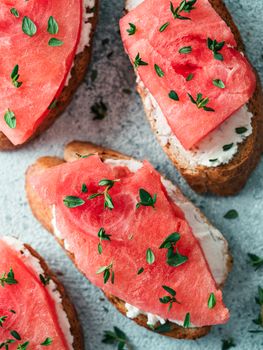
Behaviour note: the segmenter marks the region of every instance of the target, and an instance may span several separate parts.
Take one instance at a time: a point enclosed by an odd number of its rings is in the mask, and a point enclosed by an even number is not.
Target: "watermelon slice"
[[[72,65],[76,50],[79,41],[82,22],[82,0],[34,0],[26,1],[22,0],[16,1],[5,0],[0,2],[0,17],[1,21],[0,28],[0,64],[1,70],[0,89],[1,93],[0,108],[0,129],[11,141],[15,145],[21,144],[28,139],[50,111],[49,107],[60,94],[64,86],[66,78]],[[12,113],[9,118],[11,122],[6,122],[4,117],[8,111]],[[19,77],[17,78],[15,72],[11,75],[17,64]],[[23,84],[19,87],[13,86],[19,82]],[[49,20],[51,29],[47,30]],[[55,20],[58,26],[54,25]]]
[[[185,149],[190,149],[239,109],[249,100],[255,89],[256,79],[251,67],[245,57],[236,49],[236,42],[230,29],[213,8],[208,0],[197,0],[192,9],[188,11],[177,11],[178,15],[188,18],[184,20],[174,17],[173,12],[183,3],[178,0],[172,2],[172,10],[169,0],[146,0],[120,20],[120,27],[124,46],[133,64],[137,58],[137,72],[144,84],[159,104],[172,130]],[[215,40],[219,43],[224,43],[217,49],[208,49],[208,39]],[[202,99],[210,99],[204,106],[195,104],[198,94],[202,94]],[[217,86],[213,82],[221,80],[225,88]],[[130,29],[131,24],[136,27],[135,33],[131,35]],[[148,65],[138,63],[139,58]]]
[[[7,242],[4,238],[0,240],[0,252],[1,256],[0,267],[1,288],[0,305],[0,320],[3,320],[0,324],[0,347],[5,348],[3,344],[9,339],[15,342],[8,344],[8,350],[18,349],[18,346],[29,342],[28,348],[33,349],[38,349],[42,348],[41,344],[49,337],[52,343],[48,347],[50,350],[55,349],[67,350],[70,348],[60,327],[55,303],[51,295],[48,291],[48,287],[43,285],[39,277],[38,271],[32,267],[32,258],[25,249],[21,251],[14,248],[9,244],[10,237]],[[3,274],[6,278],[9,272],[13,273],[13,278],[17,284],[6,283],[3,279]],[[14,335],[14,331],[18,333],[18,337]],[[15,244],[21,244],[14,240]]]
[[[148,162],[144,162],[142,168],[135,173],[130,172],[126,167],[119,166],[115,168],[102,162],[97,155],[91,157],[64,164],[46,170],[30,178],[31,185],[45,203],[55,208],[56,228],[74,256],[78,267],[91,282],[105,291],[144,311],[159,315],[163,318],[182,322],[189,311],[192,324],[200,326],[224,323],[229,319],[229,313],[222,301],[222,293],[217,287],[203,253],[182,212],[168,197],[159,175]],[[177,248],[180,255],[187,257],[187,261],[179,266],[170,266],[167,262],[168,249],[160,249],[161,244],[173,232],[178,232],[178,241],[170,253],[174,255]],[[159,299],[168,294],[161,286],[167,286],[176,291],[176,299],[181,303],[174,303],[170,311],[167,304],[161,303]],[[113,204],[112,209],[104,206],[105,198],[103,194],[95,198],[94,194],[104,192],[107,187],[98,185],[102,179],[116,182],[107,190]],[[151,197],[150,206],[137,205],[142,199],[138,194],[143,188]],[[208,299],[212,292],[215,296],[216,304],[212,309],[208,308]],[[108,238],[100,241],[98,233],[103,228]],[[73,204],[79,203],[71,208],[65,200],[74,199]],[[105,281],[105,271],[98,273],[105,265],[109,280]],[[145,271],[138,275],[138,270],[143,267]]]

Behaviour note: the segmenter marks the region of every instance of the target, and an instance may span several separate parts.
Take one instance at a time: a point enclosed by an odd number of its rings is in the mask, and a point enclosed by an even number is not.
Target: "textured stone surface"
[[[112,348],[101,344],[103,330],[112,328],[116,324],[129,335],[135,349],[141,350],[154,348],[159,350],[221,349],[221,339],[230,337],[234,338],[238,349],[262,349],[263,343],[262,334],[251,334],[247,331],[253,328],[252,319],[256,317],[257,309],[254,299],[258,283],[263,284],[263,270],[255,272],[247,262],[247,252],[253,252],[263,255],[263,180],[262,176],[263,166],[262,162],[250,179],[245,189],[238,196],[231,198],[202,197],[194,194],[176,172],[160,148],[151,132],[142,110],[142,105],[139,98],[134,91],[134,74],[120,42],[118,20],[122,13],[122,0],[101,0],[100,21],[95,39],[93,63],[85,82],[78,91],[70,107],[51,129],[36,140],[17,152],[0,154],[0,185],[1,191],[0,200],[1,210],[0,214],[1,234],[13,235],[30,244],[40,252],[56,272],[62,273],[61,278],[77,308],[85,333],[86,349],[99,350]],[[215,225],[224,232],[229,241],[235,262],[234,267],[224,291],[225,300],[231,311],[232,315],[230,322],[223,327],[214,327],[210,335],[197,341],[175,341],[152,333],[140,328],[122,316],[106,301],[100,292],[81,276],[53,239],[34,219],[27,204],[24,191],[24,173],[28,165],[38,157],[44,155],[62,155],[63,145],[74,139],[88,140],[108,146],[140,158],[148,159],[169,178],[178,182],[186,194],[200,206]],[[263,1],[227,0],[227,4],[241,30],[250,57],[263,78],[263,48],[262,44],[263,32],[262,20],[263,12]],[[94,120],[90,109],[93,104],[101,99],[108,105],[108,116],[103,120]],[[230,221],[222,218],[226,211],[234,207],[239,213],[239,219]],[[92,70],[99,72],[96,79],[92,84]]]

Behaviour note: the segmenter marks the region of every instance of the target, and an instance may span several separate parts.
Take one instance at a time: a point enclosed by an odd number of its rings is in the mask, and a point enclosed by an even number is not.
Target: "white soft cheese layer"
[[[53,300],[56,307],[56,311],[59,322],[60,327],[64,335],[67,342],[68,347],[70,350],[74,350],[73,345],[74,339],[71,333],[69,320],[65,311],[62,304],[62,299],[60,294],[55,283],[51,279],[46,287],[45,287],[49,293],[50,296]],[[0,238],[6,243],[13,249],[19,252],[22,251],[25,253],[20,257],[26,265],[34,269],[37,276],[44,273],[39,260],[30,253],[21,242],[14,238],[9,236],[5,236]]]

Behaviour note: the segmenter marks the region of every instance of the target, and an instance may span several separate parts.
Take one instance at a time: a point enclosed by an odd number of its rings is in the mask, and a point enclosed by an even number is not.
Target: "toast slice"
[[[110,159],[127,160],[135,160],[118,152],[91,144],[86,142],[79,142],[75,141],[66,146],[64,154],[64,160],[54,157],[43,157],[39,159],[27,170],[26,177],[26,190],[27,196],[32,212],[37,219],[50,233],[54,234],[54,230],[52,224],[52,208],[45,205],[43,202],[31,187],[28,179],[34,174],[38,174],[46,169],[63,163],[64,162],[70,162],[79,158],[78,154],[85,155],[95,153],[99,155],[102,160]],[[200,211],[186,199],[178,188],[173,185],[173,190],[176,196],[182,205],[189,205],[189,208],[193,216],[197,217],[199,222],[206,227],[207,231],[213,232],[215,239],[219,244],[223,251],[223,257],[224,272],[220,277],[218,284],[222,287],[232,266],[232,259],[229,252],[227,242],[223,237],[207,220]],[[168,322],[169,330],[166,329],[162,334],[179,339],[195,339],[204,336],[209,332],[211,327],[187,328],[189,329],[184,328],[173,323]],[[106,294],[106,296],[111,303],[124,315],[126,314],[125,302],[112,295]],[[133,320],[138,324],[148,329],[150,329],[147,323],[147,317],[143,315],[140,315]],[[59,243],[66,251],[72,261],[76,264],[74,256],[71,252],[66,250],[63,240],[56,237]],[[215,260],[213,255],[212,259]]]
[[[84,340],[81,326],[79,322],[75,308],[66,292],[65,288],[52,271],[49,267],[45,261],[30,245],[26,244],[21,244],[22,248],[21,253],[27,251],[32,257],[36,258],[43,272],[43,276],[46,278],[48,277],[53,282],[55,286],[55,290],[59,293],[61,300],[63,309],[67,316],[69,322],[70,328],[70,332],[73,338],[73,350],[84,350]],[[11,237],[4,236],[4,239],[8,239],[8,243],[11,247],[12,243],[21,245],[19,244],[21,243]]]
[[[93,8],[88,7],[87,5],[86,10],[87,14],[92,14],[85,23],[91,23],[91,28],[89,46],[85,46],[83,51],[76,54],[73,65],[70,72],[70,77],[67,83],[64,87],[59,97],[56,101],[55,105],[50,111],[43,121],[35,131],[33,135],[26,141],[26,143],[30,141],[39,135],[50,127],[55,121],[64,111],[71,101],[75,92],[85,77],[86,72],[91,59],[92,49],[92,41],[96,26],[98,18],[98,10],[99,0],[94,1],[95,4]],[[23,146],[25,143],[20,145],[15,146],[0,130],[0,150],[3,151],[14,150]]]
[[[253,132],[246,140],[239,144],[238,151],[229,163],[214,167],[206,167],[208,166],[190,164],[189,160],[177,145],[173,141],[172,134],[163,136],[163,129],[157,121],[156,114],[158,106],[154,105],[149,98],[149,92],[142,83],[138,80],[137,90],[142,99],[146,115],[149,121],[153,131],[162,147],[165,152],[188,183],[196,192],[203,193],[209,192],[223,196],[234,195],[243,188],[252,172],[256,167],[260,159],[263,148],[262,131],[263,133],[263,96],[261,84],[257,72],[255,72],[257,79],[257,85],[254,94],[247,105],[248,111],[253,114],[252,123]],[[208,0],[216,11],[231,29],[238,44],[238,50],[245,53],[244,45],[240,34],[235,24],[231,15],[222,0]],[[134,8],[144,0],[126,0],[126,12]]]

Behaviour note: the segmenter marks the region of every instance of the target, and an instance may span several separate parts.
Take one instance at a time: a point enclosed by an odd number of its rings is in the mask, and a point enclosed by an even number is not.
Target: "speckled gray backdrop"
[[[116,324],[128,334],[135,349],[139,350],[150,349],[166,350],[221,349],[222,338],[234,337],[237,349],[263,349],[263,334],[250,334],[248,330],[253,329],[252,319],[257,316],[258,310],[254,300],[258,284],[263,284],[263,270],[255,272],[247,262],[247,252],[253,252],[263,255],[263,191],[262,162],[250,179],[245,189],[237,197],[229,198],[203,197],[194,194],[176,172],[156,141],[145,118],[140,100],[134,90],[135,84],[134,74],[122,47],[119,34],[118,21],[122,13],[123,4],[121,0],[101,0],[100,19],[94,42],[93,61],[85,81],[77,93],[69,108],[53,127],[32,143],[15,153],[0,153],[0,207],[1,234],[12,234],[29,243],[43,255],[51,266],[60,276],[76,306],[85,334],[85,349],[100,350],[115,348],[101,344],[103,330],[112,328]],[[54,240],[32,216],[25,197],[24,186],[24,173],[29,164],[41,155],[62,155],[63,145],[74,139],[87,140],[113,148],[140,158],[148,159],[169,178],[178,183],[186,194],[201,207],[210,220],[223,232],[229,241],[235,264],[224,291],[225,301],[231,311],[232,317],[227,325],[213,328],[212,332],[205,338],[195,341],[175,341],[140,328],[131,321],[120,315],[104,298],[101,292],[91,285],[74,267]],[[240,29],[247,47],[249,56],[263,78],[263,0],[226,0],[227,4]],[[90,110],[92,105],[101,99],[106,103],[108,110],[106,118],[102,120],[94,120]],[[223,218],[224,213],[231,208],[237,209],[240,216],[238,220],[228,221]],[[97,78],[93,81],[97,71]]]

